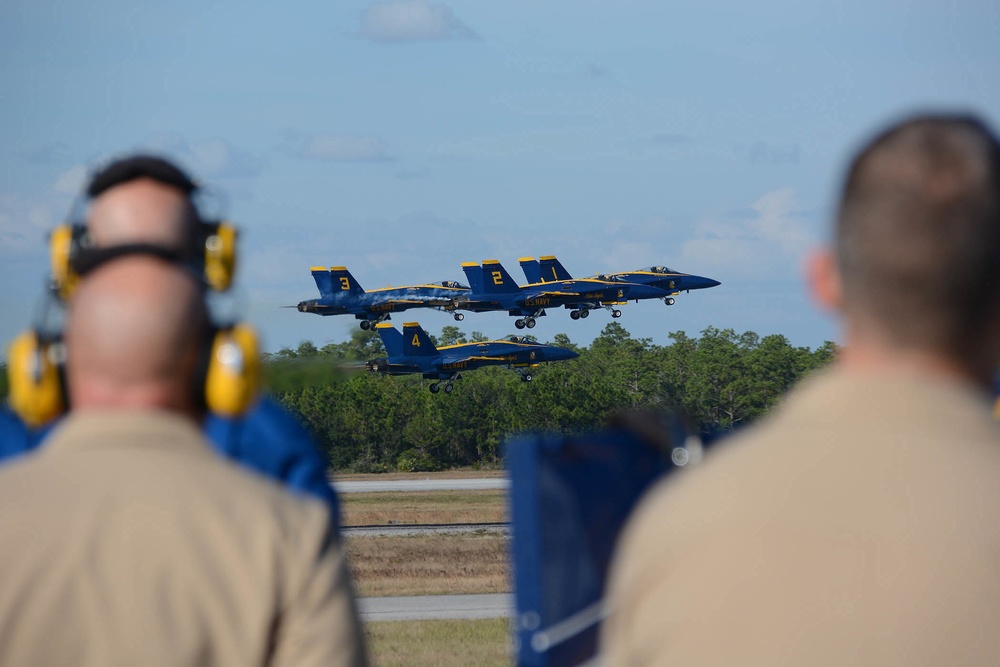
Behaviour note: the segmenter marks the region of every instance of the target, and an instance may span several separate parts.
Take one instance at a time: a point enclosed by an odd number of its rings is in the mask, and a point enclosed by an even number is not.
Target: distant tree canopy
[[[529,430],[570,432],[601,426],[614,411],[623,408],[683,412],[707,430],[725,430],[750,421],[767,411],[796,380],[831,360],[837,348],[829,341],[816,350],[792,346],[784,336],[708,328],[696,339],[678,331],[670,334],[671,344],[659,347],[647,339],[634,339],[620,324],[612,321],[588,347],[575,345],[566,334],[557,334],[550,343],[579,351],[580,358],[539,368],[531,383],[522,382],[514,372],[495,367],[465,373],[450,395],[430,393],[420,376],[384,377],[364,372],[363,361],[386,355],[377,334],[357,330],[348,341],[318,348],[309,341],[264,357],[271,391],[311,429],[335,469],[356,471],[431,470],[457,466],[497,466],[501,461],[500,444],[512,433]],[[436,341],[440,346],[484,339],[477,331],[466,337],[457,326],[445,326]]]

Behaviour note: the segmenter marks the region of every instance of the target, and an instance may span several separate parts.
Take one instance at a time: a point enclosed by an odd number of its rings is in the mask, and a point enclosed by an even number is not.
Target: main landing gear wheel
[[[460,313],[455,313],[453,316],[456,321],[463,321],[464,319],[464,314]]]
[[[588,317],[589,317],[590,311],[588,310],[584,310],[580,311],[580,318],[584,319]]]
[[[534,319],[535,318],[527,318],[529,319],[525,319],[525,326],[529,329],[530,329],[534,328],[536,323]]]
[[[443,388],[446,394],[450,394],[453,390],[453,384],[450,382],[446,383]]]
[[[613,318],[620,318],[622,314],[621,310],[615,309],[611,311],[611,314]]]
[[[360,325],[359,325],[362,330],[369,330],[371,327],[371,322],[367,320],[361,320]]]
[[[517,319],[515,322],[515,327],[518,329],[524,329],[526,325],[525,320],[521,319]]]
[[[571,319],[575,320],[579,320],[581,316],[580,312],[575,310],[570,312]]]
[[[664,303],[668,306],[674,305],[675,301],[673,298],[668,297],[664,299]]]
[[[530,382],[532,380],[533,376],[529,373],[523,373],[521,376],[522,381],[526,382]]]
[[[429,390],[434,394],[438,393],[440,389],[439,384],[436,382],[429,386]]]

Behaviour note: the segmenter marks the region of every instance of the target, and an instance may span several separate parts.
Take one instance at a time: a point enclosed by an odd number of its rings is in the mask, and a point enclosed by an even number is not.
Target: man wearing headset
[[[330,520],[330,506],[316,498],[290,493],[278,484],[214,454],[199,426],[216,363],[229,364],[227,356],[205,360],[204,351],[219,335],[209,322],[197,281],[191,273],[159,257],[129,255],[106,260],[88,274],[69,303],[65,330],[67,395],[73,407],[33,455],[16,457],[0,468],[0,570],[5,574],[0,596],[0,664],[150,665],[161,664],[242,665],[364,665],[366,661],[362,632],[344,551]],[[158,184],[133,184],[151,198]]]
[[[51,239],[54,288],[61,298],[68,300],[85,272],[111,257],[130,254],[152,254],[180,265],[199,275],[204,290],[229,288],[235,261],[235,232],[227,224],[203,221],[192,201],[199,186],[173,164],[156,156],[136,155],[112,162],[94,175],[85,192],[92,203],[85,222],[61,226]],[[328,462],[299,423],[268,397],[261,397],[242,415],[207,414],[203,429],[217,451],[256,471],[280,481],[292,490],[321,498],[331,506],[334,523],[339,522],[339,505],[327,477]],[[0,460],[35,448],[44,437],[48,427],[28,428],[9,412],[3,409],[0,413]],[[51,413],[34,420],[51,424]]]

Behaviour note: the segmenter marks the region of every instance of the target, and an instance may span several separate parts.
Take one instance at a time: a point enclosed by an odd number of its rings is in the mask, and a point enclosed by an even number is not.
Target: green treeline
[[[611,413],[622,408],[684,412],[708,431],[724,430],[750,421],[765,412],[798,378],[830,361],[837,348],[829,341],[816,350],[794,346],[783,336],[707,328],[697,339],[675,331],[668,346],[653,345],[650,339],[635,339],[617,322],[611,322],[588,348],[576,345],[563,333],[548,342],[577,350],[580,358],[538,368],[531,383],[522,382],[516,373],[497,367],[468,372],[456,383],[453,394],[432,394],[419,376],[386,377],[364,372],[363,361],[385,355],[378,335],[358,330],[351,340],[317,349],[311,342],[264,357],[270,391],[286,406],[300,417],[329,455],[332,468],[343,471],[433,470],[457,466],[494,466],[501,463],[500,445],[509,434],[528,430],[577,431],[601,426]],[[436,342],[441,345],[485,339],[477,331],[466,337],[456,326],[445,326]]]

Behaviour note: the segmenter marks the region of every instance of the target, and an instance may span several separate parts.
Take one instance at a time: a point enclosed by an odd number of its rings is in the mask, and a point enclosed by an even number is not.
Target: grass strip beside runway
[[[391,537],[353,537],[345,540],[349,562],[359,596],[381,596],[486,593],[510,592],[508,541],[506,536],[488,534],[474,534]]]
[[[506,521],[507,509],[506,491],[426,491],[401,493],[395,492],[378,492],[341,495],[341,521],[343,526],[410,524],[486,523]]]
[[[511,664],[509,644],[509,619],[485,619],[481,620],[449,620],[366,623],[365,630],[373,667],[411,667],[425,665],[439,667],[466,667],[470,665],[481,665],[487,667],[507,667]]]

